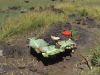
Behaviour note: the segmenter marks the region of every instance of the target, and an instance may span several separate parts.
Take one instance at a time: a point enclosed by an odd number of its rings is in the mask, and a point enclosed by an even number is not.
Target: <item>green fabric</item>
[[[42,39],[31,38],[29,44],[29,46],[32,46],[33,48],[44,47],[48,45],[48,43],[47,43]]]
[[[49,57],[50,55],[54,55],[64,51],[64,49],[59,49],[54,47],[56,46],[54,45],[50,46],[47,46],[42,49],[48,51],[46,53],[42,53],[43,56],[45,57]]]
[[[40,52],[37,48],[41,47],[45,52],[46,50],[46,53],[42,53],[42,54],[44,57],[48,57],[59,53],[62,52],[64,52],[66,46],[70,46],[76,43],[72,42],[74,41],[68,40],[63,42],[59,42],[55,44],[58,45],[60,45],[60,48],[56,48],[55,45],[49,45],[48,47],[48,43],[45,43],[47,42],[42,39],[36,39],[35,37],[33,38],[28,39],[31,40],[29,42],[29,46],[33,48],[34,48],[37,53],[41,53]]]
[[[71,46],[71,45],[75,44],[75,43],[69,40],[68,40],[64,42],[58,42],[59,45],[61,45],[61,47]]]
[[[43,47],[43,50],[48,51],[46,53],[42,53],[43,56],[45,57],[49,57],[50,55],[54,55],[60,53],[60,52],[64,52],[65,49],[63,49],[67,46],[71,46],[72,44],[76,44],[75,43],[69,40],[68,41],[62,42],[58,42],[57,45],[61,45],[61,47],[59,49],[54,47],[56,46],[54,45]]]
[[[29,38],[30,42],[29,40],[29,46],[35,49],[37,53],[41,53],[40,52],[37,48],[41,47],[42,48],[48,45],[48,43],[47,43],[42,39],[36,39],[34,36],[33,38]]]

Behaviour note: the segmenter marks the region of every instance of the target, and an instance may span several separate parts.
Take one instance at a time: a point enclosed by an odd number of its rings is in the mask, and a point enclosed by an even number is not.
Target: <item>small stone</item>
[[[37,72],[37,69],[33,66],[31,66],[30,65],[29,70],[33,72]]]
[[[3,56],[3,50],[0,50],[0,56]]]
[[[18,68],[21,69],[22,69],[26,68],[24,64],[20,64]]]

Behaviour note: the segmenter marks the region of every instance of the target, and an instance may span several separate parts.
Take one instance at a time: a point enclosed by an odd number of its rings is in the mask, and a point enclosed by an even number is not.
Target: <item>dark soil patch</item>
[[[65,30],[69,31],[70,30],[74,30],[78,31],[77,36],[78,36],[78,40],[76,42],[77,44],[82,45],[87,45],[89,41],[89,39],[90,39],[92,35],[89,35],[92,33],[88,31],[87,30],[82,28],[78,26],[70,25],[72,24],[68,22],[64,23],[58,22],[60,23],[54,24],[53,24],[51,29],[46,32],[42,37],[39,38],[41,38],[48,42],[50,44],[55,44],[56,41],[55,41],[51,39],[51,35],[56,36],[61,38],[61,40],[65,40],[69,38],[64,36],[60,33],[63,32]]]
[[[14,46],[13,46],[9,44],[5,44],[1,42],[0,43],[0,49],[3,50],[3,56],[10,57],[14,57],[18,56],[16,57],[22,56],[25,52],[24,50],[23,52],[23,47],[17,46],[18,45]]]
[[[65,30],[70,30],[71,28],[71,27],[70,23],[62,23],[60,22],[56,24],[53,24],[51,29],[46,32],[42,37],[39,38],[41,38],[48,42],[50,44],[55,44],[55,41],[51,39],[51,35],[54,36],[60,37],[63,41],[64,40],[68,37],[63,36],[61,33],[62,32]],[[67,26],[68,26],[68,27],[67,28]]]
[[[21,6],[14,6],[12,7],[8,7],[9,10],[21,10]]]
[[[98,28],[100,25],[97,25],[96,21],[94,21],[96,20],[90,17],[83,17],[81,18],[76,19],[76,23],[84,26],[87,26],[87,28]]]
[[[35,52],[34,51],[32,48],[30,54],[34,56],[32,57],[36,57],[37,60],[42,62],[45,66],[52,65],[56,63],[58,63],[64,60],[63,57],[70,56],[71,57],[72,56],[71,51],[72,50],[66,50],[66,51],[55,55],[47,58],[45,58],[41,55],[43,54],[38,54]]]
[[[0,43],[0,49],[3,50],[3,54],[4,56],[8,56],[13,53],[14,50],[12,46],[7,45],[1,42]]]
[[[93,38],[92,34],[94,34],[90,32],[85,29],[75,26],[74,29],[74,30],[78,31],[77,35],[79,36],[78,40],[76,42],[78,45],[85,46],[88,44],[90,39]]]

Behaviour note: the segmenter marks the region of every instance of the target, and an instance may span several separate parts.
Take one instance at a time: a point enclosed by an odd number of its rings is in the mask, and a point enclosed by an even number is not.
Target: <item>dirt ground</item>
[[[17,38],[17,39],[16,43],[13,43],[5,44],[1,42],[0,43],[0,49],[3,50],[4,56],[0,57],[0,75],[83,75],[83,74],[83,71],[87,68],[88,68],[86,64],[85,63],[84,59],[78,54],[77,54],[81,48],[88,46],[90,41],[95,39],[94,35],[96,35],[91,31],[90,30],[95,28],[95,29],[99,31],[100,27],[100,25],[96,23],[95,19],[93,19],[89,17],[84,17],[80,18],[74,18],[76,19],[72,22],[63,22],[65,23],[59,22],[55,24],[52,24],[50,29],[45,32],[43,36],[39,37],[40,38],[44,39],[46,41],[51,44],[55,44],[55,43],[50,37],[51,35],[60,37],[63,40],[67,38],[60,33],[65,30],[69,30],[73,29],[79,32],[77,33],[78,37],[78,40],[76,42],[80,47],[80,49],[77,49],[75,53],[70,57],[71,56],[68,56],[66,52],[58,54],[55,58],[50,58],[48,59],[44,58],[40,55],[33,53],[29,50],[28,46],[28,42],[27,38],[31,37],[33,35],[24,35],[21,37]],[[84,75],[88,75],[87,73]],[[70,18],[72,18],[71,15]],[[21,40],[18,40],[19,39]]]

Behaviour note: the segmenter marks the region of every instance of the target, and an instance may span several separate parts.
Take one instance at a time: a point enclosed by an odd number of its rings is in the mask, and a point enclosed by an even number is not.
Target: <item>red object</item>
[[[61,33],[64,34],[62,35],[69,37],[71,36],[71,32],[67,31],[65,31]]]

